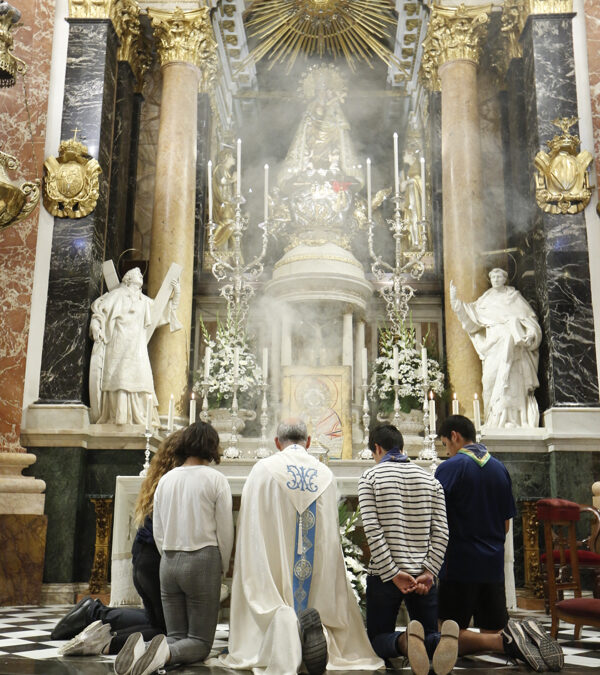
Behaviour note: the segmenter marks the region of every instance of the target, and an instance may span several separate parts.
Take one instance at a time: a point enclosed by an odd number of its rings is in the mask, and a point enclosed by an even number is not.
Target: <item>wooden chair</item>
[[[552,620],[551,635],[556,639],[560,619],[575,625],[575,639],[579,639],[581,627],[585,625],[600,627],[600,598],[583,598],[581,591],[580,568],[575,527],[580,518],[580,505],[562,499],[543,499],[536,502],[538,522],[543,523],[545,547],[545,565],[547,577],[547,589],[550,612]],[[563,595],[565,590],[572,590],[575,597],[564,599]],[[554,564],[557,557],[558,564]]]

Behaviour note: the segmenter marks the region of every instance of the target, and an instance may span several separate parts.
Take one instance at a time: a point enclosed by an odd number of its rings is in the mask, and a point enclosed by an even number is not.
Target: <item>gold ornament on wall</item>
[[[13,43],[14,43],[11,31],[12,26],[18,22],[21,16],[20,12],[3,0],[0,0],[0,88],[11,87],[15,85],[15,72],[26,73],[26,64],[12,53]]]
[[[8,177],[7,170],[15,171],[19,166],[18,160],[12,156],[0,151],[0,230],[25,219],[33,210],[39,201],[39,180],[21,183],[19,186]]]
[[[547,213],[575,214],[584,210],[590,200],[593,187],[589,185],[589,175],[587,170],[592,160],[592,154],[586,150],[579,152],[580,138],[576,135],[569,133],[569,129],[578,121],[577,117],[554,119],[553,124],[562,130],[562,134],[554,136],[547,144],[550,150],[549,154],[543,151],[537,153],[534,162],[537,171],[536,178],[536,200],[540,208]]]
[[[50,157],[44,162],[45,174],[43,188],[43,200],[45,208],[54,216],[60,217],[79,218],[86,216],[94,210],[99,196],[99,175],[102,171],[98,162],[87,153],[87,147],[76,139],[78,129],[74,129],[74,138],[60,143],[58,158]]]

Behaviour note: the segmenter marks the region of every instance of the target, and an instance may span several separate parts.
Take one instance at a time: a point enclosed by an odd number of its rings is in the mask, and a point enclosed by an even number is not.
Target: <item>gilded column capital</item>
[[[151,47],[150,41],[144,35],[140,21],[140,8],[135,0],[113,0],[110,16],[120,41],[120,45],[117,57],[119,61],[127,61],[130,65],[137,81],[136,91],[141,91],[145,74],[152,62]]]
[[[507,62],[513,59],[522,57],[522,47],[519,41],[520,36],[524,27],[527,17],[526,0],[506,0],[503,9],[501,20],[501,26],[500,30],[504,39],[504,46]]]
[[[438,71],[441,66],[450,61],[459,60],[467,60],[478,64],[481,53],[481,44],[486,35],[492,4],[477,6],[444,7],[437,5],[433,5],[426,36],[423,42],[423,55],[420,76],[425,85],[432,89],[439,89],[440,85]]]
[[[201,88],[207,88],[216,75],[217,65],[216,42],[214,38],[210,17],[210,10],[206,7],[184,13],[178,6],[173,12],[169,12],[160,10],[148,9],[148,13],[151,18],[159,56],[162,65],[173,62],[183,62],[195,65],[201,69]]]
[[[96,18],[109,18],[111,8],[112,0],[69,0],[69,18],[83,18],[87,19]]]

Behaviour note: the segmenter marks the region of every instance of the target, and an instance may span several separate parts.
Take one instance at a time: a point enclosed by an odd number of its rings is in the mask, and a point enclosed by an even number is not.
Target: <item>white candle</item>
[[[367,348],[363,346],[362,353],[362,379],[365,384],[368,378],[368,358]]]
[[[394,345],[393,348],[393,378],[394,382],[398,382],[398,367],[399,363],[398,354],[398,349],[396,345]]]
[[[371,221],[372,217],[372,204],[371,189],[372,191],[371,184],[371,161],[368,157],[366,161],[367,167],[367,213],[368,221]]]
[[[191,424],[195,423],[196,419],[196,402],[195,395],[193,392],[191,395],[189,409],[189,424]]]
[[[398,152],[398,134],[394,131],[393,138],[394,160],[394,177],[395,195],[399,195],[399,175]]]
[[[427,349],[423,346],[421,350],[421,371],[423,383],[427,383],[428,379],[427,353]]]
[[[421,174],[421,219],[424,219],[426,216],[426,194],[425,171],[425,158],[421,156],[420,160]]]
[[[265,384],[267,383],[268,377],[268,348],[264,347],[266,348],[263,348],[262,359],[262,365],[263,379]]]
[[[434,398],[433,391],[430,391],[429,398],[429,420],[430,434],[435,436],[436,432],[436,413],[435,402]]]
[[[213,212],[213,201],[212,178],[212,161],[208,160],[208,164],[208,218],[209,222],[212,222]]]
[[[153,412],[153,398],[151,394],[148,394],[147,397],[146,420],[146,430],[152,430],[153,426],[152,422]]]
[[[174,420],[174,396],[172,393],[170,396],[168,412],[167,430],[170,434],[173,430]]]
[[[480,402],[477,394],[474,394],[473,406],[474,416],[474,422],[476,431],[479,431],[481,427],[480,406]]]
[[[208,382],[210,374],[211,356],[211,347],[207,345],[205,350],[204,361],[204,382]]]
[[[234,349],[234,355],[233,372],[234,382],[238,382],[237,381],[239,377],[239,347],[236,346]]]
[[[455,415],[459,414],[459,402],[457,398],[457,394],[455,393],[453,394],[452,405],[452,414]]]
[[[268,201],[269,183],[268,185],[269,177],[268,179],[269,165],[265,163],[264,168],[264,222],[268,222],[268,216],[269,210]]]
[[[240,196],[241,194],[241,140],[239,137],[237,140],[237,195]]]

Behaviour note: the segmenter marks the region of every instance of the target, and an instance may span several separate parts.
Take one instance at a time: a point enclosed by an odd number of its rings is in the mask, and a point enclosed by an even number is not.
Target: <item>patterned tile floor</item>
[[[27,674],[54,675],[107,675],[113,672],[114,657],[57,657],[56,651],[64,642],[50,640],[50,633],[55,624],[72,607],[63,605],[39,607],[0,607],[0,675]],[[600,672],[600,631],[590,628],[584,628],[579,641],[573,640],[573,626],[562,623],[559,638],[565,654],[565,674]],[[488,673],[503,675],[512,672],[527,672],[526,665],[513,666],[498,656],[481,655],[459,659],[454,672],[468,672],[477,675]],[[201,673],[215,675],[231,675],[236,671],[201,664],[192,666],[167,668],[167,671],[190,675]],[[227,645],[228,624],[219,624],[214,647],[215,655]],[[550,619],[540,612],[519,612],[515,614],[516,618],[534,615],[541,619],[546,625]],[[407,667],[386,671],[408,675],[411,669]],[[353,671],[352,675],[360,675],[360,671]]]

